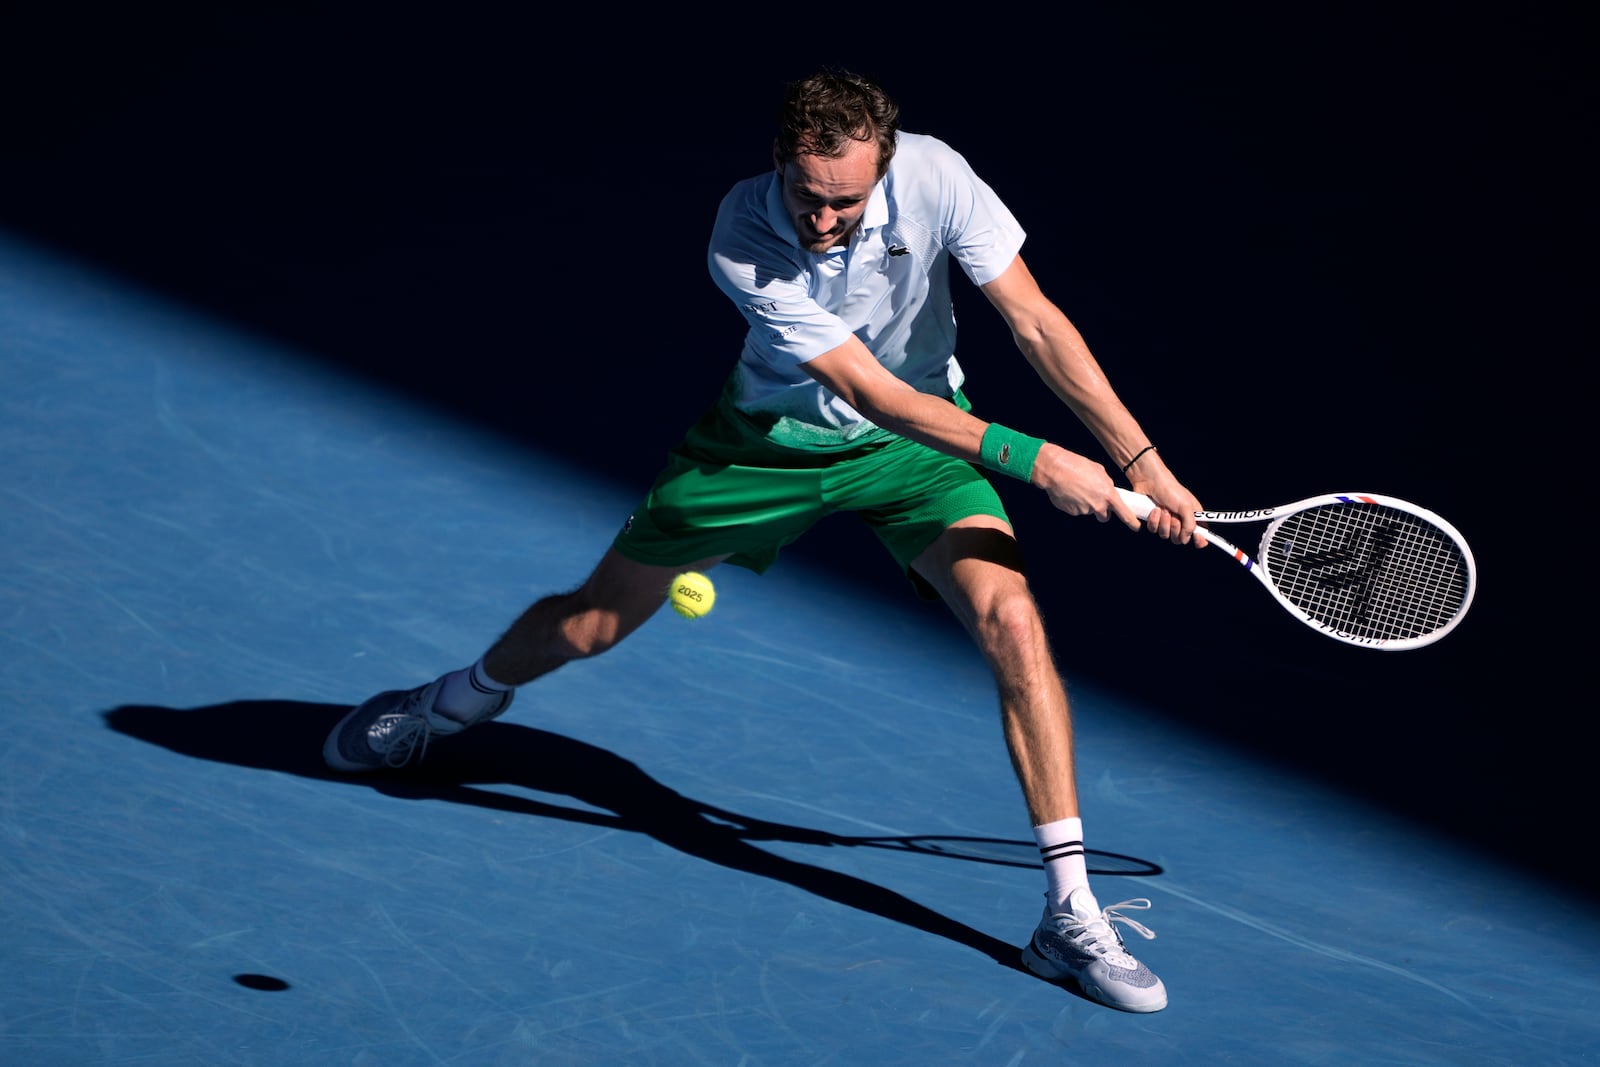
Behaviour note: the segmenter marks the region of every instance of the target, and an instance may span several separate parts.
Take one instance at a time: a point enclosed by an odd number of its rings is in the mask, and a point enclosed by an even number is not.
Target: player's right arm
[[[989,424],[942,398],[918,391],[886,370],[859,339],[853,338],[802,365],[807,373],[875,424],[907,438],[973,463],[981,463],[981,442]],[[1047,493],[1055,506],[1070,515],[1092,515],[1104,523],[1114,517],[1132,529],[1142,528],[1139,520],[1121,498],[1104,465],[1047,441],[1036,459],[1031,482]]]

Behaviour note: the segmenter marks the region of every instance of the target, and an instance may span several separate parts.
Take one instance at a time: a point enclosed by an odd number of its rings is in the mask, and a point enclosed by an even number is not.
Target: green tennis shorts
[[[762,430],[723,401],[700,418],[669,454],[667,464],[614,541],[616,550],[634,562],[679,567],[708,557],[729,556],[727,561],[761,574],[775,562],[782,548],[798,539],[818,521],[837,512],[855,512],[865,521],[924,597],[934,598],[933,591],[909,570],[911,562],[953,522],[975,515],[989,515],[1010,523],[996,491],[983,471],[974,465],[896,435],[878,434],[868,443],[831,451],[789,448],[772,442]]]

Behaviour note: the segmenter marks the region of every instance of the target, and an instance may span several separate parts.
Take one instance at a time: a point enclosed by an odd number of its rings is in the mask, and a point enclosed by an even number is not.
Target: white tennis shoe
[[[1043,917],[1023,954],[1023,963],[1031,972],[1053,981],[1070,978],[1075,981],[1086,996],[1112,1007],[1129,1012],[1155,1012],[1166,1008],[1168,1001],[1165,985],[1145,965],[1130,954],[1113,923],[1122,923],[1148,940],[1156,937],[1147,927],[1121,913],[1122,909],[1146,910],[1152,903],[1144,898],[1129,900],[1101,909],[1089,888],[1081,886],[1069,895],[1066,909]]]
[[[429,684],[407,691],[388,691],[377,694],[349,712],[329,734],[323,749],[324,761],[333,769],[344,772],[359,772],[402,767],[423,757],[431,736],[446,736],[501,715],[512,702],[514,690],[505,691],[498,703],[467,723],[447,716],[435,708],[436,699],[443,684],[442,677]]]

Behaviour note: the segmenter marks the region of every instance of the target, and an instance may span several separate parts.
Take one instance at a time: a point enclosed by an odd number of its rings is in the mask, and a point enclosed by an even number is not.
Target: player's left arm
[[[1195,533],[1194,512],[1201,509],[1198,499],[1176,479],[1156,450],[1144,450],[1152,441],[1116,393],[1082,335],[1061,309],[1044,294],[1020,254],[1002,274],[979,288],[1004,318],[1020,351],[1043,380],[1093,434],[1119,470],[1133,461],[1128,473],[1132,486],[1159,504],[1146,526],[1164,539],[1189,544]]]

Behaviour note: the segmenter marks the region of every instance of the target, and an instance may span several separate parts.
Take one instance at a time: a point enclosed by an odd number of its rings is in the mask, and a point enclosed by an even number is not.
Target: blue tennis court
[[[604,96],[479,27],[220,14],[176,37],[121,19],[69,40],[82,66],[11,65],[49,104],[18,121],[0,176],[0,715],[0,1063],[23,1065],[975,1064],[1572,1065],[1600,1062],[1600,927],[1589,861],[1585,750],[1568,732],[1582,655],[1518,636],[1551,585],[1518,578],[1516,532],[1477,506],[1481,471],[1565,447],[1547,423],[1580,391],[1557,388],[1530,432],[1519,385],[1465,371],[1515,328],[1531,349],[1562,353],[1577,280],[1545,254],[1563,188],[1491,210],[1519,173],[1496,135],[1527,138],[1516,160],[1554,161],[1581,90],[1545,22],[1500,28],[1501,64],[1545,71],[1548,100],[1453,96],[1466,60],[1441,57],[1422,79],[1401,36],[1331,29],[1258,53],[1222,28],[1198,51],[1186,25],[1084,14],[1077,72],[994,53],[961,84],[930,77],[906,40],[864,36],[839,58],[877,71],[985,166],[1040,242],[1031,260],[1192,477],[1242,507],[1355,488],[1419,499],[1464,528],[1485,579],[1471,617],[1439,647],[1391,655],[1337,646],[1291,621],[1231,565],[1009,498],[1073,692],[1089,867],[1101,904],[1146,897],[1155,940],[1129,944],[1166,982],[1172,1005],[1154,1016],[1112,1012],[1019,967],[1044,886],[983,663],[942,608],[917,601],[875,542],[849,523],[826,523],[764,576],[718,568],[716,611],[692,623],[665,612],[612,653],[542,678],[502,719],[435,745],[412,771],[351,780],[323,768],[321,741],[351,703],[468,663],[532,598],[579,582],[734,355],[738,327],[697,266],[715,197],[765,152],[767,98],[727,86],[775,84],[770,53],[684,68],[655,50],[569,42],[618,85],[758,133],[697,141],[657,113],[616,126],[589,110],[527,112],[524,91],[588,103]],[[970,360],[976,403],[1039,426],[1026,368],[977,308],[961,324]],[[1040,109],[952,106],[1002,83],[1072,114],[1095,163],[1075,170],[1009,148],[1039,133]],[[1321,80],[1355,36],[1391,107]],[[645,242],[625,206],[642,185],[683,212]],[[1466,202],[1483,207],[1467,258],[1450,222]],[[640,299],[643,276],[674,295],[674,322]],[[636,377],[628,389],[601,370],[610,358]],[[1218,373],[1219,347],[1253,374]]]
[[[1142,1062],[1497,1064],[1593,1062],[1600,928],[1586,903],[1371,806],[1244,755],[1156,713],[1135,690],[1076,688],[1091,863],[1103,902],[1148,896],[1156,939],[1138,950],[1168,982],[1173,1006],[1155,1017],[1122,1016],[1020,972],[1015,957],[1036,912],[1040,881],[981,662],[935,612],[857,596],[808,560],[760,577],[722,569],[716,612],[691,624],[667,613],[610,656],[559,672],[524,694],[508,718],[437,746],[411,774],[343,781],[322,770],[319,743],[345,705],[463,659],[534,592],[571,582],[631,504],[630,494],[549,456],[512,450],[390,393],[315,368],[278,347],[12,241],[4,242],[4,394],[7,727],[4,760],[4,1055],[13,1063],[925,1063]]]

